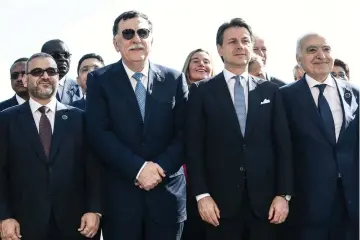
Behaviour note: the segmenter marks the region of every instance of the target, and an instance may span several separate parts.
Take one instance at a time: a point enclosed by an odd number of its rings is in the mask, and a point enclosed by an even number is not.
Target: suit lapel
[[[54,129],[52,137],[51,144],[49,162],[51,162],[54,160],[59,148],[61,141],[64,139],[63,136],[66,131],[66,127],[68,126],[71,117],[68,110],[65,105],[64,105],[59,102],[57,102],[55,117],[54,125]]]
[[[129,107],[129,112],[133,114],[136,120],[142,123],[143,123],[141,115],[140,110],[135,94],[134,89],[133,89],[129,78],[124,68],[122,61],[120,60],[114,67],[114,76],[112,79],[112,85],[114,89],[118,96],[123,97],[124,97]]]
[[[20,114],[19,116],[20,126],[22,127],[24,134],[28,139],[29,144],[33,145],[33,147],[38,155],[40,159],[47,163],[47,158],[44,151],[38,132],[33,115],[30,108],[29,101],[27,101],[19,107]]]
[[[19,105],[19,104],[16,98],[16,95],[15,95],[10,99],[11,103],[12,106],[16,106]]]
[[[240,127],[235,108],[226,81],[224,77],[223,72],[220,72],[215,78],[211,80],[212,82],[212,90],[215,97],[217,101],[216,102],[219,108],[219,109],[222,113],[223,118],[228,120],[230,127],[230,129],[236,129],[236,133],[238,134],[241,139],[243,139],[243,138]]]
[[[259,111],[259,109],[261,105],[261,92],[259,88],[257,87],[258,83],[256,79],[249,75],[249,79],[248,104],[248,108],[246,122],[245,138],[246,138],[250,135],[255,123],[257,122],[257,117],[256,115]],[[255,84],[255,88],[252,90],[250,90],[250,84]]]
[[[305,77],[303,77],[296,83],[297,89],[296,99],[302,107],[303,108],[303,112],[318,126],[324,136],[329,142],[331,144],[333,144],[331,140],[329,138],[320,115],[318,109],[316,105],[310,89],[306,81]]]
[[[145,109],[144,127],[144,131],[146,132],[146,128],[149,122],[150,117],[155,106],[154,107],[155,102],[153,98],[154,93],[155,94],[162,94],[163,90],[161,87],[164,86],[165,78],[165,77],[161,71],[155,64],[151,63],[150,63],[148,80],[147,95]]]

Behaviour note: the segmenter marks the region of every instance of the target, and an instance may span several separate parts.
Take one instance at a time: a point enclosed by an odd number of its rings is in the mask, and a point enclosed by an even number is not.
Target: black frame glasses
[[[150,30],[145,28],[141,28],[135,31],[134,29],[126,29],[122,31],[122,35],[124,39],[129,40],[130,40],[135,36],[135,32],[141,39],[145,39],[148,38],[150,34]]]
[[[20,71],[18,72],[12,72],[10,76],[11,78],[11,80],[15,80],[18,79],[19,76],[22,76],[27,73],[24,71]]]
[[[45,69],[39,68],[37,68],[33,69],[26,74],[29,74],[35,77],[42,77],[44,75],[45,71],[49,77],[54,76],[58,74],[59,74],[59,70],[56,68],[50,67]]]

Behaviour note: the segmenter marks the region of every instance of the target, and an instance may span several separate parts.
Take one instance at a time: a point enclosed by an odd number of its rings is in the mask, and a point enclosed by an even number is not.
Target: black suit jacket
[[[16,98],[16,95],[13,96],[13,97],[4,101],[0,103],[0,112],[10,107],[18,105],[18,102]]]
[[[84,98],[81,99],[76,101],[71,104],[71,106],[78,108],[82,110],[85,110],[85,106],[87,106],[85,104],[86,102]]]
[[[186,188],[184,172],[181,167],[184,162],[182,141],[185,103],[187,99],[187,87],[184,75],[177,71],[158,65],[150,63],[148,90],[146,99],[145,118],[143,123],[135,94],[121,60],[120,61],[89,73],[87,82],[86,113],[88,140],[100,159],[104,161],[106,174],[106,214],[112,221],[104,221],[104,228],[113,231],[106,233],[110,236],[118,236],[116,225],[133,216],[141,217],[144,213],[158,223],[175,223],[186,219],[185,203],[186,197]],[[146,192],[133,185],[137,174],[145,161],[152,161],[158,163],[165,171],[167,175],[163,182],[154,189]]]
[[[286,84],[285,82],[268,74],[267,72],[266,75],[267,80],[273,83],[278,85],[280,87],[287,85]]]
[[[24,239],[45,239],[51,214],[54,216],[57,226],[66,239],[83,239],[78,230],[82,215],[87,212],[93,212],[102,213],[100,188],[101,182],[99,165],[88,152],[84,135],[84,125],[83,114],[79,109],[67,107],[58,102],[56,107],[63,109],[56,111],[54,131],[52,138],[49,161],[45,155],[28,101],[23,104],[0,112],[0,220],[14,218],[20,223],[21,233]]]
[[[281,89],[286,110],[293,144],[293,154],[295,174],[295,196],[290,203],[289,223],[313,226],[321,226],[329,223],[333,207],[333,203],[336,194],[338,173],[342,174],[342,180],[346,202],[346,207],[350,217],[355,222],[359,222],[359,212],[359,90],[348,82],[334,79],[337,86],[343,113],[343,123],[337,143],[333,143],[328,137],[316,105],[305,77],[282,88]]]
[[[293,195],[293,175],[290,136],[286,117],[278,86],[267,81],[249,76],[249,81],[256,85],[255,89],[249,92],[247,120],[245,138],[242,135],[235,110],[223,72],[216,76],[208,80],[205,80],[191,86],[188,102],[186,124],[186,151],[189,182],[194,197],[200,194],[209,193],[217,204],[220,210],[222,218],[226,218],[235,214],[241,202],[245,182],[244,178],[246,173],[246,179],[251,204],[255,214],[264,219],[267,218],[270,206],[275,196],[288,194]],[[266,104],[260,104],[266,99],[268,100]]]

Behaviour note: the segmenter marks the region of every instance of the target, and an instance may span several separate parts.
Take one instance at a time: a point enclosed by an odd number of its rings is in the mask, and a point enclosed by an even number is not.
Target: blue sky
[[[9,69],[12,62],[21,57],[28,57],[34,53],[39,52],[43,43],[50,39],[59,38],[66,42],[72,54],[72,60],[69,76],[75,79],[77,63],[81,56],[90,52],[95,52],[103,56],[106,63],[111,63],[119,60],[120,56],[114,49],[112,45],[112,27],[114,19],[124,11],[135,9],[147,13],[154,25],[154,42],[151,58],[154,62],[181,70],[183,64],[188,53],[194,49],[201,47],[210,51],[214,59],[216,72],[222,71],[222,64],[216,50],[215,37],[217,29],[223,22],[235,17],[243,17],[252,27],[254,32],[264,37],[268,48],[268,71],[287,82],[292,82],[292,68],[296,64],[295,57],[296,40],[303,34],[311,31],[323,33],[331,42],[333,49],[334,56],[343,60],[349,64],[351,73],[351,79],[355,84],[360,85],[359,49],[360,35],[358,24],[360,20],[355,0],[330,1],[322,0],[272,0],[234,1],[228,0],[214,1],[211,5],[209,0],[116,0],[64,0],[60,1],[46,0],[2,0],[0,12],[0,27],[1,31],[0,46],[0,101],[10,97],[13,93],[10,84]]]

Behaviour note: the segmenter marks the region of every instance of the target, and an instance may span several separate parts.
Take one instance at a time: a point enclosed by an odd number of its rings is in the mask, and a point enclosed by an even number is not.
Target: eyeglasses
[[[126,29],[122,31],[122,35],[124,39],[129,40],[131,40],[135,35],[135,30],[131,29]],[[150,34],[150,30],[143,28],[136,30],[137,35],[142,39],[144,39],[148,38],[149,34]]]
[[[343,72],[339,72],[338,74],[335,72],[331,72],[331,75],[336,78],[337,77],[342,79],[346,79],[346,74]]]
[[[50,54],[54,59],[58,59],[63,57],[67,59],[68,58],[70,58],[71,54],[68,52],[55,52]]]
[[[30,72],[26,73],[36,77],[42,77],[44,74],[46,72],[48,76],[54,76],[58,74],[59,72],[57,68],[53,68],[52,67],[45,69],[38,68],[32,69]]]
[[[15,80],[18,79],[19,76],[23,76],[26,72],[25,71],[21,71],[19,72],[15,72],[11,73],[11,80]]]

